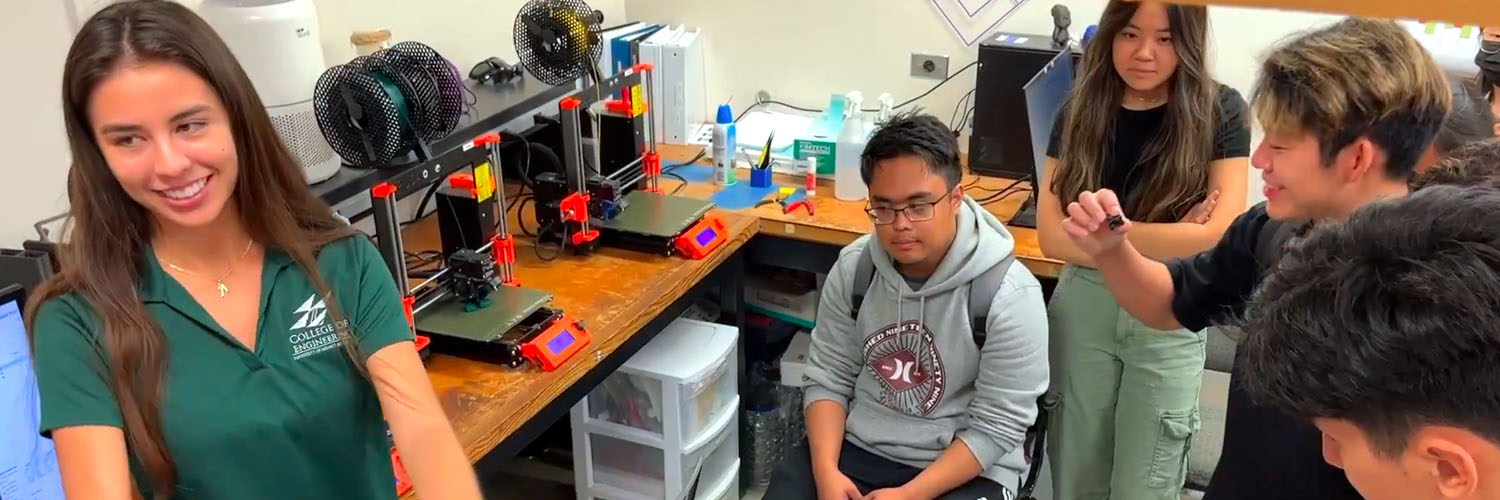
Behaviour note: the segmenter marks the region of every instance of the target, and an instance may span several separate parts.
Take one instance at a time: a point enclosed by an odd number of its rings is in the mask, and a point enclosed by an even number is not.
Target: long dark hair
[[[65,60],[62,90],[64,117],[72,159],[67,181],[71,205],[60,273],[43,283],[27,311],[28,330],[35,336],[35,316],[42,302],[69,292],[89,304],[100,322],[112,392],[118,403],[130,452],[145,468],[156,499],[172,496],[177,484],[177,469],[164,442],[160,416],[168,347],[158,324],[149,316],[137,292],[155,229],[149,211],[132,200],[113,176],[97,144],[87,113],[89,100],[99,82],[126,64],[153,62],[176,64],[188,69],[212,86],[227,111],[239,161],[239,176],[232,196],[249,236],[267,248],[284,251],[305,271],[327,305],[347,351],[354,358],[351,338],[327,286],[316,266],[316,254],[323,245],[355,233],[351,227],[333,217],[330,207],[309,191],[299,166],[280,141],[253,86],[227,46],[205,22],[184,6],[166,0],[134,0],[111,5],[90,18],[77,34]]]
[[[1206,7],[1166,4],[1169,30],[1178,60],[1177,68],[1166,84],[1170,91],[1164,122],[1153,138],[1143,148],[1139,162],[1156,162],[1156,168],[1147,169],[1144,181],[1132,195],[1124,208],[1130,217],[1149,222],[1175,222],[1206,194],[1208,183],[1208,164],[1211,160],[1217,114],[1217,84],[1208,75],[1206,57],[1208,23]],[[1096,36],[1086,49],[1075,85],[1059,118],[1063,120],[1060,161],[1051,186],[1064,204],[1074,201],[1081,192],[1102,188],[1102,170],[1110,143],[1115,135],[1115,117],[1124,97],[1125,83],[1118,74],[1113,61],[1113,41],[1127,26],[1141,4],[1136,1],[1111,0],[1102,15]]]

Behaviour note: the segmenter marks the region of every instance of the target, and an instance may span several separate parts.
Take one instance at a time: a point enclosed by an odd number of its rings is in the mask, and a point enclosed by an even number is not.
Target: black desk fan
[[[513,40],[521,65],[540,81],[553,85],[569,85],[586,74],[594,83],[600,80],[596,65],[602,53],[600,34],[603,15],[580,0],[529,0],[519,11],[514,23]]]
[[[345,163],[356,167],[375,168],[424,161],[433,157],[429,144],[446,136],[454,130],[464,109],[463,83],[458,71],[433,49],[421,43],[407,41],[328,69],[319,78],[314,93],[314,107],[321,132]]]

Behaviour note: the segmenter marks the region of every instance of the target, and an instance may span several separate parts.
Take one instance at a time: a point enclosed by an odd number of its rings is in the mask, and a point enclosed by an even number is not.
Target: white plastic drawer
[[[736,500],[738,492],[740,461],[735,459],[726,474],[715,482],[709,483],[706,475],[698,490],[697,500]]]
[[[590,426],[586,431],[590,445],[588,462],[592,475],[592,483],[586,486],[607,496],[621,496],[653,498],[665,498],[668,490],[666,482],[666,453],[660,448],[612,435],[602,429]],[[720,431],[698,449],[680,454],[680,483],[673,490],[680,491],[692,478],[688,476],[699,459],[703,462],[699,491],[706,493],[711,486],[716,486],[725,475],[738,473],[738,426],[730,424],[716,430]],[[618,491],[628,495],[609,495],[610,491]]]
[[[588,395],[588,419],[623,425],[665,437],[665,414],[669,411],[677,412],[681,428],[680,441],[685,443],[700,440],[708,427],[726,411],[735,411],[727,402],[737,394],[736,376],[733,355],[735,351],[731,349],[712,362],[709,368],[693,379],[678,380],[622,369],[611,375]],[[669,403],[671,395],[676,395],[677,403],[673,409]]]

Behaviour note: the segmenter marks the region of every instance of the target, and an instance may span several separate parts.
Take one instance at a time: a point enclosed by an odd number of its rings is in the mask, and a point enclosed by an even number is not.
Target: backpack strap
[[[862,249],[857,261],[854,280],[851,284],[851,292],[850,313],[851,319],[856,321],[867,291],[872,283],[875,271],[875,266],[869,245],[879,243],[869,242]]]
[[[1001,262],[985,271],[969,283],[969,299],[968,308],[971,324],[971,330],[976,347],[983,347],[987,333],[987,322],[992,302],[998,294],[1015,259],[1013,252],[1004,258]]]
[[[1036,422],[1028,428],[1022,444],[1024,454],[1028,464],[1028,470],[1018,489],[1016,498],[1020,500],[1037,500],[1033,495],[1043,467],[1046,453],[1048,425],[1052,415],[1060,404],[1060,397],[1057,392],[1046,391],[1037,400],[1038,413]]]

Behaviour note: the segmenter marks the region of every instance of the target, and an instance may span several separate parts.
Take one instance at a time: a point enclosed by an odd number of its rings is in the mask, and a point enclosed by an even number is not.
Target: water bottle
[[[714,127],[712,141],[714,168],[713,175],[714,183],[721,186],[727,186],[733,184],[735,180],[733,168],[736,151],[736,134],[732,111],[728,104],[723,104],[718,107],[716,123]]]

